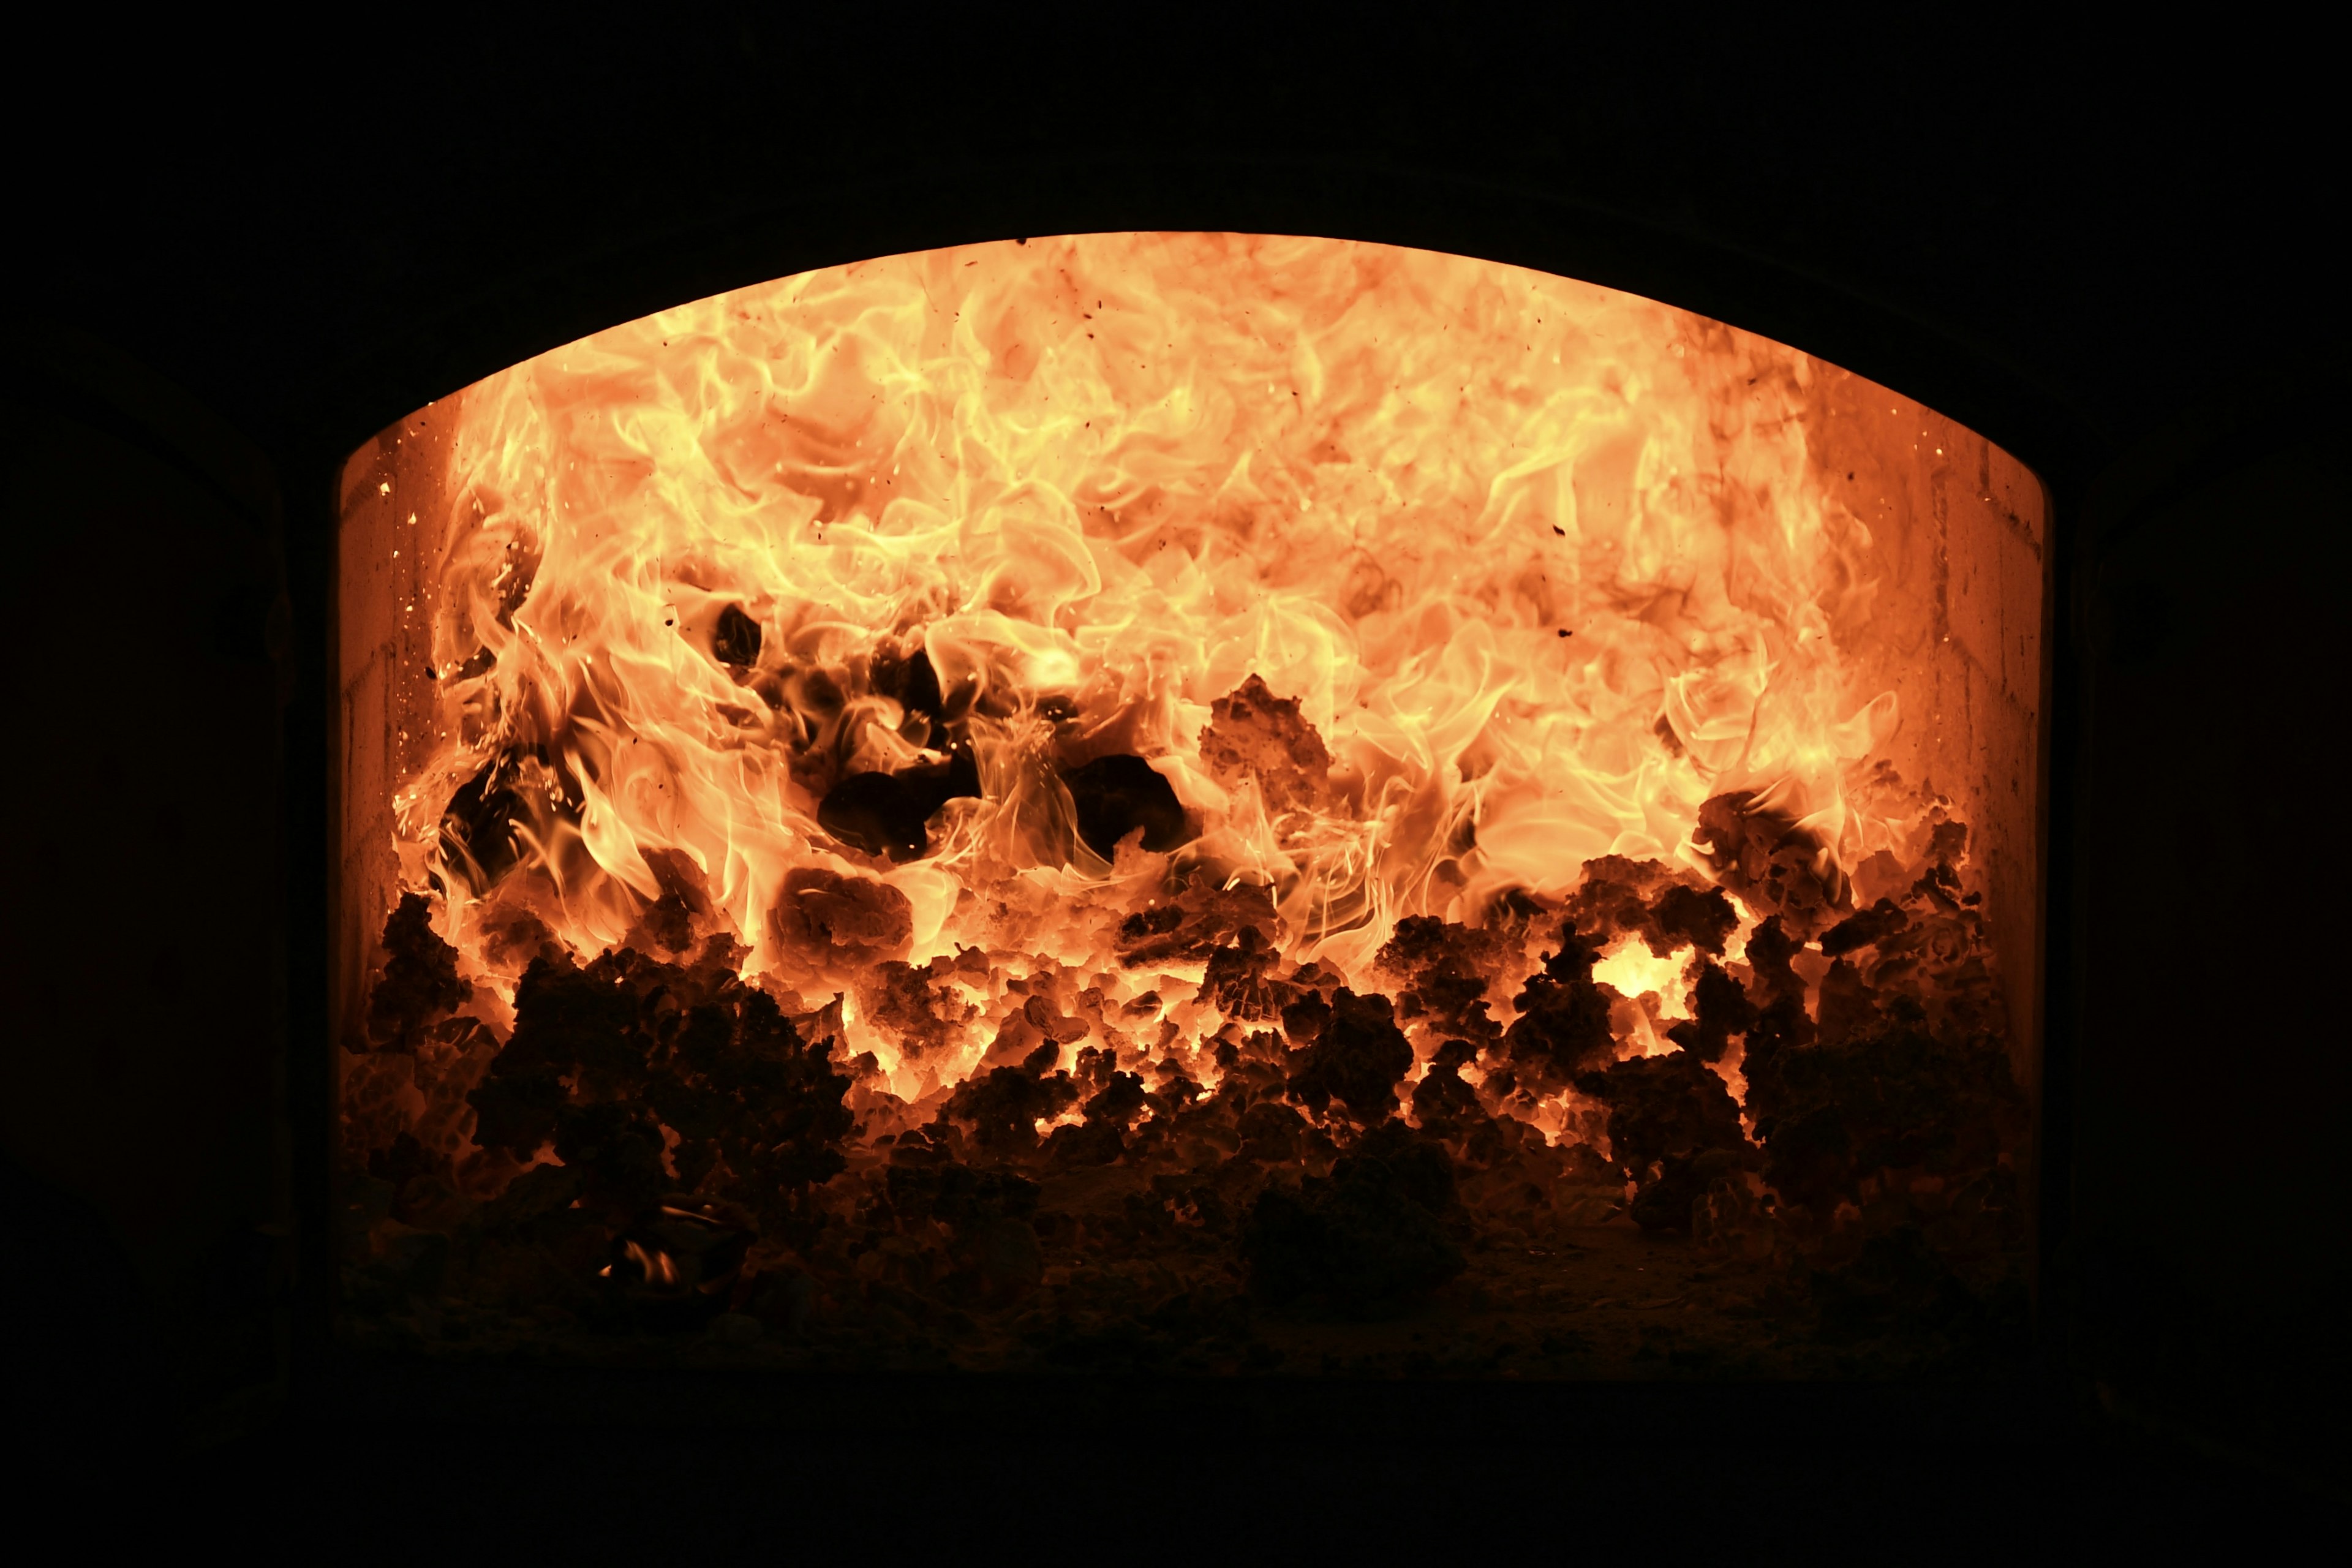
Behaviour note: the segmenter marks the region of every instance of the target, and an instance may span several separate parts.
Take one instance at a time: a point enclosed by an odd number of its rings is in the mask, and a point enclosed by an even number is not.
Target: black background
[[[555,15],[402,7],[333,24],[168,22],[101,10],[15,23],[7,53],[9,404],[10,819],[33,851],[8,926],[10,1211],[62,1267],[10,1279],[29,1411],[89,1447],[172,1454],[185,1420],[226,1436],[183,1468],[231,1493],[325,1451],[317,1307],[323,1287],[324,1068],[306,1047],[283,1057],[284,1114],[219,1112],[216,1138],[141,1162],[87,1130],[173,1110],[160,1073],[32,1071],[71,1040],[89,1003],[34,986],[69,944],[174,949],[192,922],[243,937],[277,991],[246,1033],[305,1043],[322,1030],[327,604],[333,476],[350,447],[408,409],[582,332],[722,288],[871,255],[1034,233],[1191,227],[1324,234],[1474,253],[1633,289],[1780,338],[1922,399],[2010,447],[2050,485],[2055,520],[2049,994],[2037,1414],[1908,1448],[1807,1437],[1758,1470],[1754,1426],[1697,1469],[1748,1475],[1748,1490],[1693,1489],[1727,1514],[1822,1489],[1947,1525],[2071,1499],[2084,1519],[2258,1516],[2346,1495],[2336,1420],[2343,1294],[2341,917],[2332,903],[2343,583],[2341,142],[2321,40],[2252,15],[2102,26],[2035,16],[1676,15],[1651,24],[1576,8],[1053,10],[928,12],[775,7],[694,13],[583,5]],[[246,790],[238,876],[200,831],[106,827],[177,777],[274,754],[278,784]],[[588,1447],[708,1511],[747,1479],[740,1445],[639,1436]],[[478,1479],[510,1445],[476,1431],[451,1448],[450,1508],[510,1513],[585,1488],[576,1443],[499,1488]],[[1298,1482],[1334,1517],[1437,1462],[1399,1437],[1361,1465],[1318,1459]],[[1602,1502],[1643,1463],[1570,1419],[1545,1451]],[[140,1205],[209,1183],[229,1194],[164,1243],[141,1237]],[[82,660],[135,696],[119,707],[42,698],[55,662]],[[415,1444],[341,1436],[350,1497]],[[1087,1453],[982,1467],[996,1502]],[[147,556],[194,564],[120,572],[121,506],[139,511]],[[154,989],[156,1017],[195,1018],[201,986]],[[206,690],[275,690],[215,723]],[[173,1325],[209,1313],[224,1326],[194,1352]],[[293,1396],[221,1415],[255,1380]],[[217,1047],[194,1021],[178,1060]],[[1654,1474],[1640,1506],[1678,1506]]]
[[[675,20],[644,8],[583,5],[553,15],[404,7],[358,28],[218,30],[181,20],[26,35],[16,39],[12,261],[40,304],[97,327],[270,447],[304,437],[352,442],[405,409],[574,334],[721,287],[816,264],[1017,232],[1180,226],[1305,230],[1470,250],[1632,287],[1788,340],[1909,392],[2005,444],[2053,479],[2083,480],[2194,398],[2338,340],[2326,230],[2339,183],[2318,41],[2254,19],[2179,31],[2051,20],[1749,13],[1628,26],[1614,8],[1234,8],[1147,19],[1098,8],[1019,7],[1024,20],[778,5]]]

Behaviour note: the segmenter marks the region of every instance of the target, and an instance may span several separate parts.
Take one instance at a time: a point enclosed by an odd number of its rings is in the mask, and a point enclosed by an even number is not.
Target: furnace
[[[1171,1369],[1213,1374],[1786,1375],[1988,1364],[2022,1335],[2029,1112],[2037,1086],[2044,507],[2039,481],[1999,447],[1893,392],[1753,334],[1627,294],[1476,259],[1321,238],[1151,233],[1009,240],[837,267],[684,305],[548,353],[417,411],[351,458],[340,534],[336,1018],[344,1336],[403,1352],[789,1366]]]

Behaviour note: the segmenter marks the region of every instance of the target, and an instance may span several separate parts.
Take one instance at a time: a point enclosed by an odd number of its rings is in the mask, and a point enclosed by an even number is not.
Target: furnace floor
[[[1093,1271],[1050,1270],[1045,1285],[1016,1304],[991,1312],[947,1307],[885,1290],[847,1310],[818,1312],[796,1333],[732,1313],[670,1332],[605,1331],[558,1312],[515,1313],[451,1300],[343,1321],[343,1341],[353,1349],[468,1362],[835,1371],[1137,1372],[1177,1374],[1575,1380],[1759,1380],[2010,1376],[2020,1365],[2020,1338],[2000,1323],[1833,1321],[1787,1271],[1730,1259],[1676,1237],[1648,1236],[1622,1217],[1601,1225],[1562,1228],[1538,1247],[1473,1244],[1464,1276],[1423,1299],[1359,1319],[1249,1309],[1237,1289],[1195,1279],[1192,1295],[1213,1305],[1171,1328],[1165,1314],[1121,1312]]]

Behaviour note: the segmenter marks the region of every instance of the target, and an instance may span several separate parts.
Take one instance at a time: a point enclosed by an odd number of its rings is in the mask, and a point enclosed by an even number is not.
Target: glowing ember
[[[1638,939],[1621,939],[1593,968],[1593,978],[1629,997],[1638,997],[1649,993],[1660,995],[1662,1016],[1675,1018],[1689,1017],[1684,972],[1693,951],[1687,947],[1677,949],[1674,955],[1661,959]]]

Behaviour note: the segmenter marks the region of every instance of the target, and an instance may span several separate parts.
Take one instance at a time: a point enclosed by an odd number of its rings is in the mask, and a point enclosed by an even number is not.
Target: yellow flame
[[[1621,937],[1594,963],[1593,978],[1631,998],[1654,992],[1660,996],[1662,1016],[1677,1019],[1689,1017],[1689,984],[1684,975],[1695,950],[1685,944],[1668,957],[1657,957],[1639,937]]]
[[[1290,954],[1356,971],[1406,913],[1473,921],[1504,889],[1560,894],[1592,856],[1675,857],[1708,795],[1752,787],[1844,845],[1857,830],[1838,791],[1839,769],[1885,739],[1894,700],[1857,687],[1827,627],[1866,586],[1854,564],[1869,536],[1813,482],[1803,419],[1813,363],[1783,346],[1630,295],[1478,260],[1325,239],[1123,234],[967,247],[816,271],[667,310],[539,356],[459,395],[434,602],[436,667],[487,670],[442,683],[444,750],[401,794],[404,868],[422,886],[446,802],[496,753],[539,747],[530,788],[578,804],[519,828],[526,868],[498,898],[524,903],[583,954],[619,942],[661,889],[649,853],[690,861],[757,971],[806,972],[841,990],[827,956],[785,951],[767,917],[791,871],[814,866],[889,885],[907,900],[906,958],[1007,947],[1103,970],[1105,919],[1166,884],[1171,858],[1125,849],[1110,863],[1072,838],[1055,767],[1115,751],[1142,756],[1169,782],[1199,830],[1172,865],[1272,887]],[[891,866],[835,844],[814,816],[827,779],[945,759],[898,701],[859,679],[878,653],[919,644],[968,726],[985,799],[950,802],[923,858]],[[1200,751],[1211,704],[1254,675],[1299,706],[1331,753],[1328,795],[1310,811],[1272,815],[1254,784],[1219,783]],[[1677,986],[1680,963],[1617,951],[1601,975],[1630,994]],[[712,650],[730,607],[761,628],[757,668],[731,669]],[[908,1098],[971,1066],[984,1040],[958,1066],[882,1058],[891,1087]],[[474,955],[490,899],[453,889],[449,934]]]

